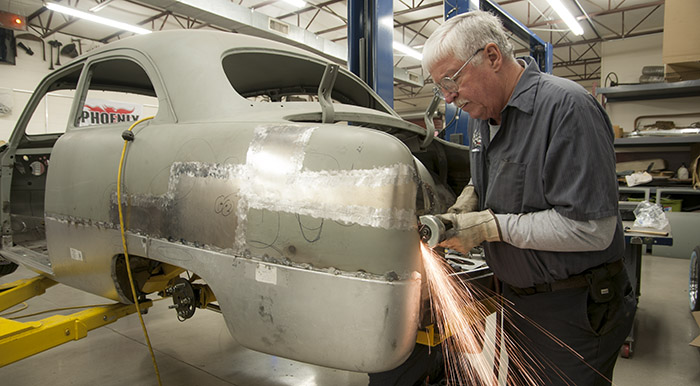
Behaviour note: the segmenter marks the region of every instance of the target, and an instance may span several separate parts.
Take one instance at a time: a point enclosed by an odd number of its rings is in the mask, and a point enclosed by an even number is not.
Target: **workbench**
[[[657,245],[671,246],[674,242],[669,228],[661,230],[649,228],[635,228],[632,221],[623,221],[623,227],[626,229],[641,229],[650,233],[631,232],[625,231],[624,235],[625,243],[624,262],[630,281],[634,287],[636,297],[638,302],[641,295],[641,271],[643,250],[648,246]],[[634,346],[636,331],[636,319],[631,330],[621,349],[621,356],[625,358],[630,358],[634,350]]]

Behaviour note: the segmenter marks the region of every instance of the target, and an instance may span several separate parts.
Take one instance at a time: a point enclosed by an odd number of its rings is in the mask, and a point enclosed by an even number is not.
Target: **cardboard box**
[[[663,62],[665,65],[672,64],[676,64],[700,61],[700,28],[697,28],[697,18],[700,13],[700,1],[676,0],[666,0],[664,4],[664,22],[663,45]]]
[[[623,138],[624,136],[624,130],[618,125],[613,125],[614,135],[615,138]]]
[[[665,79],[667,82],[671,82],[700,79],[700,61],[696,62],[689,62],[681,63],[667,64],[665,68]]]
[[[699,327],[700,327],[700,311],[697,311],[692,313],[693,317],[694,315],[695,320]],[[691,345],[700,348],[700,336],[698,336],[689,344]]]

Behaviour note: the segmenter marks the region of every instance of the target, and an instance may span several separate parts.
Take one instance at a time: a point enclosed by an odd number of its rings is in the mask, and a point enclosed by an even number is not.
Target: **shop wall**
[[[616,73],[620,83],[638,83],[644,66],[662,66],[663,33],[645,36],[602,42],[601,78],[601,87],[610,86],[605,81],[608,74]],[[607,104],[606,109],[613,123],[620,126],[627,132],[634,131],[634,122],[636,118],[649,115],[658,116],[700,112],[700,97],[691,97],[687,98],[659,99],[642,101],[616,102]],[[640,119],[639,125],[649,124],[659,120],[672,120],[678,125],[686,125],[692,122],[700,121],[700,115],[695,117],[652,117]]]
[[[0,63],[0,102],[11,108],[11,112],[7,114],[0,114],[0,140],[7,141],[25,105],[35,88],[44,77],[51,72],[51,55],[48,40],[59,40],[63,45],[71,43],[71,38],[57,33],[45,39],[46,56],[44,61],[41,42],[24,39],[17,39],[17,42],[21,42],[35,53],[31,56],[21,48],[17,49],[16,65]],[[99,43],[82,41],[83,53],[100,45]],[[60,56],[60,63],[64,65],[72,60],[70,57]],[[57,63],[56,49],[53,49],[53,67],[58,68]],[[16,31],[15,35],[25,33]]]

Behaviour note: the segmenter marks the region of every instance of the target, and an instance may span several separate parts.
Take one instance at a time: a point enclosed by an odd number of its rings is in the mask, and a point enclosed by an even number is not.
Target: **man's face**
[[[498,106],[496,94],[499,90],[493,86],[494,74],[490,69],[487,57],[483,56],[480,64],[474,64],[475,60],[465,66],[453,79],[459,88],[452,93],[442,88],[446,103],[453,103],[459,108],[467,112],[472,118],[483,119],[496,118],[500,116],[501,106]],[[450,56],[434,65],[430,72],[433,79],[437,82],[446,77],[452,77],[465,62]],[[476,55],[485,55],[483,51]]]

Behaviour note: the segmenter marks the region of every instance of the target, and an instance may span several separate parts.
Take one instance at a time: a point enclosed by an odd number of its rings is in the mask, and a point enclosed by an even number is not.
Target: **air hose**
[[[126,152],[129,142],[133,141],[134,137],[132,129],[142,122],[155,118],[151,116],[139,120],[133,123],[126,131],[122,133],[122,138],[124,139],[124,143],[119,164],[117,180],[117,190],[118,210],[121,236],[127,272],[133,300],[136,308],[136,312],[138,316],[152,360],[159,386],[162,386],[159,370],[150,340],[141,312],[137,296],[130,265],[125,233],[125,229],[122,205],[122,196],[121,192],[123,171]]]

